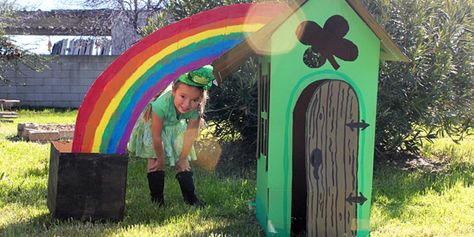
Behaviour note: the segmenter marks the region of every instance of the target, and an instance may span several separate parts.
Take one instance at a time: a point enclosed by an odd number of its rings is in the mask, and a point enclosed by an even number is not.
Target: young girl
[[[196,197],[192,173],[189,161],[197,159],[193,144],[199,133],[199,127],[207,98],[207,90],[212,86],[214,78],[212,66],[208,65],[198,69],[182,75],[173,82],[172,90],[163,93],[155,100],[149,103],[137,122],[132,132],[130,141],[127,147],[130,155],[148,159],[147,172],[147,176],[150,190],[151,200],[160,206],[164,206],[164,198],[163,194],[165,171],[165,163],[171,166],[176,166],[176,179],[178,180],[185,203],[192,205],[201,206],[204,204]]]

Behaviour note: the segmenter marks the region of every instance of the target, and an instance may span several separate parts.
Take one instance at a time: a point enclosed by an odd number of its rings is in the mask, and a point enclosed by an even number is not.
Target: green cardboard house
[[[360,2],[355,0],[310,0],[294,2],[290,10],[213,63],[221,78],[231,72],[251,54],[259,55],[259,115],[256,214],[259,222],[268,236],[288,236],[292,234],[305,234],[309,236],[368,236],[369,232],[372,185],[376,109],[379,65],[381,60],[398,61],[408,61],[408,59],[393,42],[383,28],[379,26]]]

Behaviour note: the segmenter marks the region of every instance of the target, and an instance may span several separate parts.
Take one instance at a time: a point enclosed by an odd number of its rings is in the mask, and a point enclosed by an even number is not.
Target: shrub
[[[376,140],[377,155],[395,155],[408,153],[417,154],[423,142],[439,136],[449,135],[455,142],[460,140],[472,131],[474,114],[473,102],[474,94],[474,34],[473,1],[466,0],[439,1],[435,0],[364,0],[365,5],[412,61],[408,63],[386,62],[381,63],[378,97]],[[211,99],[208,107],[207,118],[215,124],[215,135],[225,138],[243,139],[253,143],[256,138],[257,128],[257,87],[255,75],[256,65],[253,59],[249,59],[237,72],[225,79],[223,85],[211,91]],[[178,20],[197,12],[217,6],[244,1],[217,1],[212,3],[203,0],[198,2],[187,0],[174,2],[166,13],[151,21],[148,32],[171,21]],[[255,146],[248,146],[248,150],[255,149]]]
[[[406,54],[412,61],[408,63],[401,63],[385,62],[381,65],[379,87],[376,139],[376,146],[379,153],[392,154],[399,154],[405,152],[418,153],[423,141],[432,139],[437,136],[446,134],[456,141],[462,139],[473,125],[474,113],[472,99],[474,95],[474,82],[473,77],[474,67],[473,2],[468,0],[446,1],[424,0],[377,0],[365,2],[370,11],[392,36],[399,46],[405,49]]]

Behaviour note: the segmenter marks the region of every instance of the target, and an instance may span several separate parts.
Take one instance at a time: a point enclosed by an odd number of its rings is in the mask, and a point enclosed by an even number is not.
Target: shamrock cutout
[[[346,20],[341,15],[334,15],[328,19],[322,29],[316,22],[310,21],[305,21],[300,24],[297,29],[296,32],[297,37],[301,43],[311,46],[305,52],[303,58],[304,63],[309,67],[314,68],[318,68],[325,64],[327,59],[336,71],[340,66],[336,61],[334,57],[337,57],[345,61],[354,61],[358,56],[358,47],[352,42],[343,37],[349,32],[349,26]]]

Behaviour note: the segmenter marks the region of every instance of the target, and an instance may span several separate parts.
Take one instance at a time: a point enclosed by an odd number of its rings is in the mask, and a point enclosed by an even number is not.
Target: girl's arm
[[[162,138],[161,133],[162,135],[163,124],[163,120],[158,116],[154,113],[150,113],[152,114],[152,135],[153,145],[157,158],[158,166],[158,170],[164,170],[165,166],[164,155],[164,150]]]
[[[188,123],[187,129],[184,135],[184,138],[183,145],[179,159],[176,165],[177,172],[188,171],[191,169],[187,157],[191,149],[193,142],[195,141],[199,134],[199,124],[200,120],[199,118],[197,119],[189,120]]]

